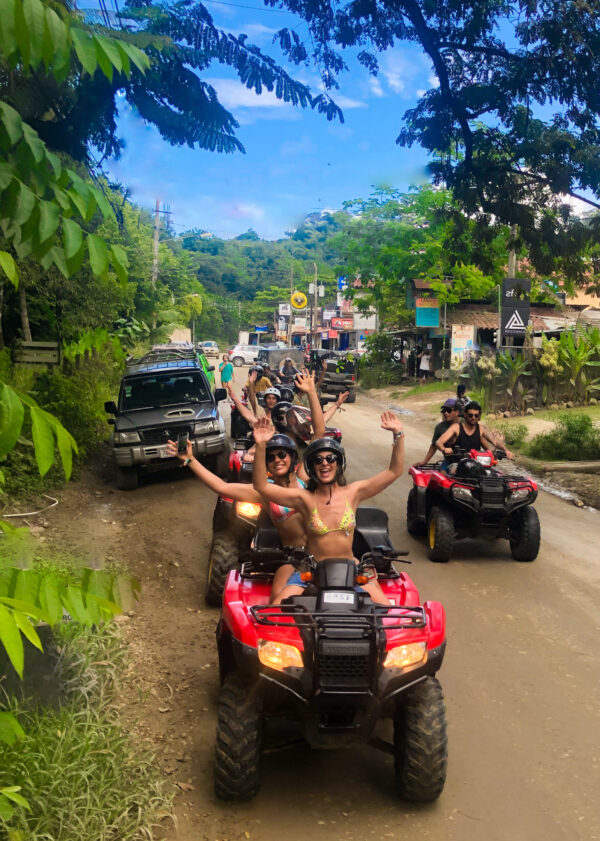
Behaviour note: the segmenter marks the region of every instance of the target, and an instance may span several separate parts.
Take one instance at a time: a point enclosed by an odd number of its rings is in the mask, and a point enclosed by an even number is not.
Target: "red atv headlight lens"
[[[264,665],[279,670],[283,670],[290,667],[303,668],[302,657],[300,651],[294,646],[269,640],[258,639],[258,654],[260,662]]]
[[[395,647],[388,651],[383,664],[384,668],[406,668],[419,664],[425,660],[426,652],[426,641],[416,643],[412,643]]]

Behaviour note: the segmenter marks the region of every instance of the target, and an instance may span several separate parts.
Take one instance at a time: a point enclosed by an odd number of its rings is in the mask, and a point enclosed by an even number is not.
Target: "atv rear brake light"
[[[236,512],[238,515],[250,518],[257,518],[261,511],[261,505],[257,503],[245,502],[236,502]]]
[[[303,668],[302,657],[300,651],[295,646],[268,640],[258,639],[258,656],[261,663],[266,666],[279,670],[283,670],[290,667]]]
[[[464,486],[454,485],[451,490],[452,496],[456,499],[471,502],[473,499],[473,495],[472,490]]]
[[[426,654],[426,641],[398,646],[393,648],[388,651],[383,664],[384,668],[407,668],[419,664],[424,661]]]

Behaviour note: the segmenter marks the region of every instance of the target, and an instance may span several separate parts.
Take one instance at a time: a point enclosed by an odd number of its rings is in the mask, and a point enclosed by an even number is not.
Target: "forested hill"
[[[274,286],[289,289],[291,281],[295,287],[305,291],[309,282],[314,278],[315,262],[320,283],[332,283],[339,257],[327,242],[330,237],[340,231],[348,215],[341,211],[331,214],[312,214],[306,217],[298,229],[285,238],[275,241],[263,240],[252,230],[233,239],[223,240],[204,231],[195,230],[182,234],[181,241],[183,249],[194,253],[194,262],[197,266],[197,277],[209,294],[236,298],[242,301],[252,301],[257,292]]]

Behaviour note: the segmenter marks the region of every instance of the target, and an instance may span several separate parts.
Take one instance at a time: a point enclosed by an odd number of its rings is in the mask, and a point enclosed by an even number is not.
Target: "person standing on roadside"
[[[431,373],[431,355],[429,349],[425,348],[418,356],[419,362],[419,382],[421,386],[427,381]]]
[[[234,369],[232,363],[229,361],[228,354],[223,354],[222,361],[219,365],[219,370],[221,378],[221,383],[222,387],[226,387],[228,383],[234,383]]]

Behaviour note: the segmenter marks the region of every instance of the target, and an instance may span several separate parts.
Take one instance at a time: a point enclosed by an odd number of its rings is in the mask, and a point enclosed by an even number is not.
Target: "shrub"
[[[509,447],[522,448],[528,433],[528,429],[526,425],[521,423],[512,424],[508,423],[495,423],[491,427],[502,439]]]
[[[558,416],[555,428],[549,432],[536,435],[529,445],[528,451],[531,456],[542,459],[573,461],[600,458],[600,431],[593,426],[592,418],[583,413],[563,413]]]
[[[390,368],[378,365],[369,365],[361,368],[360,375],[360,385],[365,389],[382,387],[393,384],[398,384],[401,380],[401,372]]]

